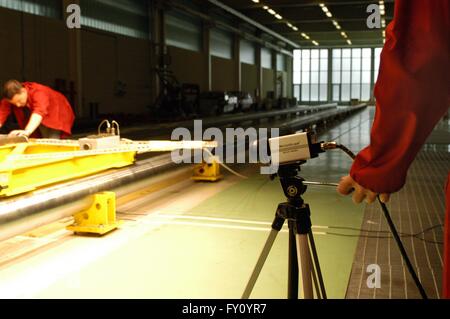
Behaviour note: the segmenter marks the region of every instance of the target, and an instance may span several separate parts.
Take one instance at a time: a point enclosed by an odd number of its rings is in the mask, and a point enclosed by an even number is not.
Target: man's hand
[[[11,137],[22,136],[29,137],[30,133],[25,130],[13,130],[15,131],[11,131],[8,136]]]
[[[352,198],[355,203],[359,204],[365,199],[368,204],[372,203],[375,201],[378,194],[371,191],[365,188],[360,185],[350,176],[346,176],[341,178],[341,180],[337,188],[338,193],[345,195],[349,195],[354,191]],[[381,194],[380,199],[383,203],[387,203],[389,200],[390,194]]]

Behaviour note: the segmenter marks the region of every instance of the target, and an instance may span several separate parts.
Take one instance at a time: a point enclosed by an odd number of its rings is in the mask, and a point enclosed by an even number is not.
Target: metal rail
[[[122,187],[157,174],[175,166],[169,154],[138,162],[134,166],[105,173],[99,174],[30,193],[26,195],[0,201],[0,241],[13,237],[49,223],[51,223],[65,217],[71,216],[75,213],[81,211],[90,205],[89,195],[108,190],[116,191]],[[136,190],[133,187],[117,191],[117,196],[123,196]]]
[[[91,205],[89,195],[108,190],[116,192],[118,197],[134,192],[143,187],[138,182],[166,171],[177,166],[171,159],[170,153],[145,160],[139,161],[131,167],[106,172],[36,191],[29,194],[8,199],[0,200],[0,241],[25,233],[39,227],[73,215]],[[355,112],[365,107],[365,104],[355,107],[330,110],[311,115],[301,119],[289,121],[286,125],[280,128],[281,133],[285,135],[289,131],[306,127],[319,122]],[[298,111],[288,109],[280,112],[286,113]],[[272,112],[279,114],[280,110]]]

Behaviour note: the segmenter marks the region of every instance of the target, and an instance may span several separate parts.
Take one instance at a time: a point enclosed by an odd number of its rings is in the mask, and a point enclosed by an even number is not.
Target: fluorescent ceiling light
[[[332,17],[332,16],[331,12],[328,12],[326,13],[327,17]]]
[[[259,3],[259,0],[251,0],[255,3]]]
[[[348,39],[347,42],[349,45],[352,45],[352,43],[350,39]]]
[[[263,6],[263,7],[264,10],[268,10],[270,8],[267,6]]]
[[[268,11],[270,14],[275,15],[276,15],[276,12],[272,9],[269,8]]]
[[[280,14],[276,14],[275,17],[280,20],[283,18]]]
[[[319,45],[319,43],[315,41],[312,41],[313,44],[317,46]]]
[[[298,31],[298,28],[295,26],[292,27],[292,28],[294,31]]]

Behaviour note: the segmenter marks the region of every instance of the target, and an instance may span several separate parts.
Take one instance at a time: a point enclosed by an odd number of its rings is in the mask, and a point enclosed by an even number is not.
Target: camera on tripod
[[[311,132],[298,132],[300,133],[271,138],[268,140],[272,163],[276,165],[282,165],[293,164],[313,158],[318,157],[319,154],[325,152],[327,143],[321,142],[317,142],[315,134]]]

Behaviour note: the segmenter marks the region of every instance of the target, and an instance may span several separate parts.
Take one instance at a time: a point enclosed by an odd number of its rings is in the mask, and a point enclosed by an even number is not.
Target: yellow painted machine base
[[[116,213],[115,192],[103,192],[94,195],[92,205],[86,210],[76,214],[74,216],[75,221],[73,225],[67,227],[67,230],[73,231],[76,233],[85,233],[103,235],[119,227],[124,222],[116,220]]]
[[[194,168],[194,174],[192,178],[193,180],[200,181],[207,181],[214,182],[221,179],[223,177],[220,173],[220,165],[215,161],[211,162],[213,163],[207,163],[205,162],[201,164],[196,165]]]

